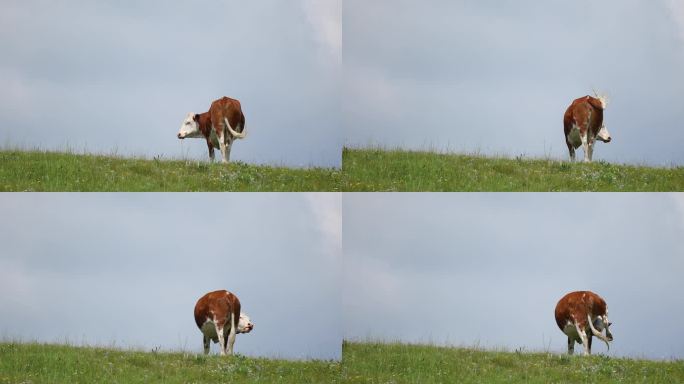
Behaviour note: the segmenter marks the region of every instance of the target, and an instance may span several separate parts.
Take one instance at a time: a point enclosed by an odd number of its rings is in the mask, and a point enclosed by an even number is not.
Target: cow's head
[[[180,129],[177,135],[178,139],[191,138],[200,137],[201,133],[199,125],[199,114],[189,113],[186,117],[182,124]]]
[[[612,341],[613,337],[609,329],[609,328],[612,324],[608,319],[607,313],[606,315],[596,317],[593,322],[594,327],[602,334],[605,329],[605,336],[608,341]]]
[[[240,316],[239,321],[237,327],[237,333],[248,333],[252,331],[254,327],[254,325],[251,321],[248,315],[244,313],[240,313]]]
[[[596,137],[597,139],[606,143],[610,142],[612,140],[610,134],[606,128],[603,124],[597,133]]]

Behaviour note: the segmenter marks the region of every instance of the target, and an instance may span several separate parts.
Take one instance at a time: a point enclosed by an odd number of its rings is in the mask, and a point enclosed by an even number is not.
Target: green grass
[[[599,161],[588,164],[544,159],[507,158],[397,150],[373,149],[345,149],[343,153],[343,176],[342,187],[344,191],[684,191],[684,167],[662,168],[614,164]]]
[[[250,358],[238,355],[230,357],[189,353],[171,353],[128,351],[88,347],[78,347],[63,345],[8,343],[0,343],[0,383],[184,383],[340,383],[340,363],[331,361],[293,361],[258,358]]]
[[[684,361],[673,361],[669,362],[613,358],[598,355],[588,356],[573,356],[543,353],[498,352],[459,348],[450,348],[420,345],[344,342],[343,347],[343,382],[350,383],[680,383],[684,382]]]
[[[98,155],[40,151],[0,150],[0,191],[340,191],[341,177],[341,170],[330,168],[293,169],[292,168],[250,165],[238,162],[227,164],[192,161],[126,158]]]

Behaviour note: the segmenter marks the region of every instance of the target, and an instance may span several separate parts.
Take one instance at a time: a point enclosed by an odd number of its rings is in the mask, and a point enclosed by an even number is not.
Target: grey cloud
[[[339,359],[341,342],[339,269],[340,245],[328,240],[316,213],[305,196],[282,194],[195,194],[89,194],[7,195],[0,199],[1,216],[13,218],[0,223],[0,242],[4,245],[0,260],[0,303],[4,310],[0,325],[0,335],[31,340],[84,342],[150,348],[201,350],[201,336],[194,323],[192,309],[197,299],[206,292],[217,289],[230,289],[241,299],[244,311],[251,315],[256,325],[254,333],[238,336],[237,351],[246,355],[291,358]]]
[[[341,134],[339,119],[340,67],[334,57],[322,57],[317,30],[300,2],[218,3],[210,1],[171,5],[159,2],[140,4],[96,4],[76,1],[58,4],[33,1],[8,3],[3,6],[1,34],[11,38],[1,39],[0,48],[5,53],[0,61],[0,76],[8,85],[0,94],[1,139],[8,144],[52,148],[72,147],[94,151],[153,156],[207,158],[205,146],[199,141],[180,142],[174,137],[186,112],[205,112],[213,99],[226,95],[242,100],[250,137],[235,146],[233,158],[244,161],[295,166],[340,166]]]
[[[562,131],[562,114],[572,99],[590,93],[593,87],[609,93],[612,101],[606,113],[606,123],[614,137],[614,142],[597,149],[597,158],[611,161],[660,165],[681,164],[683,158],[675,143],[684,140],[679,124],[683,116],[676,100],[684,99],[684,85],[680,69],[684,63],[684,47],[670,9],[665,2],[647,3],[640,1],[599,3],[589,2],[539,4],[535,2],[498,3],[433,1],[429,6],[421,2],[407,0],[398,2],[375,2],[372,6],[360,1],[344,2],[344,103],[346,143],[353,146],[371,143],[390,147],[429,148],[496,154],[567,157]],[[382,89],[369,92],[368,83]],[[373,97],[376,92],[384,93],[385,97]]]
[[[677,209],[677,195],[637,194],[355,194],[344,198],[345,218],[343,224],[345,257],[344,288],[345,337],[355,339],[371,338],[497,348],[562,351],[566,346],[564,336],[554,323],[553,310],[558,299],[570,290],[594,290],[607,300],[616,339],[610,353],[619,356],[658,358],[681,357],[684,351],[675,341],[683,337],[679,325],[684,319],[684,313],[676,304],[684,291],[680,276],[684,270],[684,248],[679,239],[684,228],[681,211]]]

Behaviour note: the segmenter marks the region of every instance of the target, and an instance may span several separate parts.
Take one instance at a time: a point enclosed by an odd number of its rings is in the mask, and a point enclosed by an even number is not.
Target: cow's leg
[[[568,353],[569,355],[573,355],[574,353],[574,346],[575,342],[573,338],[569,337],[568,338]]]
[[[228,354],[232,355],[233,353],[233,348],[235,340],[236,334],[237,322],[234,316],[234,314],[231,314],[231,324],[230,331],[228,337]]]
[[[584,329],[581,329],[579,325],[577,324],[576,323],[576,328],[579,335],[581,339],[584,349],[585,354],[590,354],[590,352],[588,346],[588,342],[587,335]]]
[[[594,145],[595,143],[595,139],[588,139],[588,157],[590,162],[592,161]]]
[[[213,144],[212,144],[210,139],[207,139],[208,150],[211,163],[212,162],[213,162],[215,158],[214,149]]]
[[[588,333],[587,338],[588,338],[587,343],[587,348],[589,352],[589,354],[591,354],[592,338],[592,334],[590,333]]]
[[[575,160],[575,148],[568,140],[566,136],[566,144],[568,148],[569,152],[570,159],[573,163]]]
[[[588,162],[590,161],[589,152],[589,144],[587,134],[585,134],[580,136],[581,138],[583,148],[584,152],[584,162]]]
[[[224,132],[223,136],[219,137],[219,142],[220,148],[222,155],[222,161],[223,163],[227,163],[228,161],[226,155],[227,148],[225,138],[225,134]]]
[[[219,326],[217,323],[216,328],[216,330],[219,341],[220,354],[225,356],[226,339],[225,341],[224,332],[224,326],[222,325]]]
[[[229,136],[231,135],[226,135],[227,137],[225,158],[226,162],[229,162],[230,160],[230,156],[233,140],[233,138]]]
[[[210,350],[210,338],[206,336],[203,337],[204,348],[204,352],[205,354],[209,354]]]

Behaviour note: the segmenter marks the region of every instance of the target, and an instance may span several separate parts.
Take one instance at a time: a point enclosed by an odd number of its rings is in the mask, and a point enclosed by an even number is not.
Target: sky
[[[614,340],[608,353],[604,343],[594,341],[593,353],[654,359],[684,358],[684,283],[682,279],[684,272],[684,194],[587,194],[543,193],[505,194],[373,193],[369,194],[345,194],[343,201],[344,265],[343,279],[344,337],[351,340],[376,340],[513,350],[567,352],[567,338],[555,324],[554,309],[560,297],[571,291],[590,290],[606,299]]]
[[[341,195],[333,193],[301,194],[127,194],[64,194],[6,194],[0,195],[0,276],[0,338],[12,340],[69,343],[145,349],[180,350],[202,353],[202,336],[194,322],[193,311],[196,301],[207,292],[225,288],[236,294],[256,327],[251,333],[237,335],[234,351],[243,355],[292,359],[340,359],[342,338],[341,311]],[[218,344],[212,344],[210,353],[218,353]]]
[[[162,0],[139,2],[95,2],[80,0],[56,2],[41,0],[8,0],[0,5],[0,110],[0,146],[82,151],[120,155],[208,160],[206,144],[200,139],[180,141],[175,136],[188,112],[206,112],[213,100],[226,96],[240,99],[246,119],[247,138],[233,145],[231,159],[251,163],[306,167],[313,166],[340,167],[342,134],[340,114],[341,48],[341,0],[262,0],[257,2],[208,0],[170,3]]]
[[[413,0],[345,0],[343,4],[343,116],[345,131],[345,145],[354,147],[375,146],[513,156],[569,158],[563,132],[563,114],[572,101],[596,90],[610,98],[603,120],[612,136],[612,143],[598,143],[593,159],[613,162],[665,166],[683,165],[684,119],[684,5],[678,0],[535,1]]]

